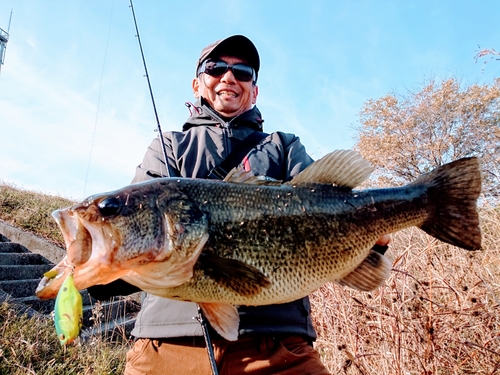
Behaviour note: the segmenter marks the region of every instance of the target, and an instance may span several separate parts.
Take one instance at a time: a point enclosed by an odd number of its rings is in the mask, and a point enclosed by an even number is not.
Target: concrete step
[[[46,315],[51,314],[54,309],[55,303],[55,299],[41,300],[33,294],[26,296],[13,299],[18,302],[23,303],[29,306],[33,309],[41,313]],[[87,307],[91,308],[88,294],[85,290],[85,293],[82,293],[82,302],[84,306],[84,310]]]
[[[35,310],[26,305],[23,304],[15,301],[10,294],[7,293],[0,289],[0,303],[6,302],[15,310],[17,314],[21,315],[26,314],[27,314],[29,318],[33,317],[41,315]]]
[[[44,264],[42,265],[22,265],[24,266],[16,265],[0,265],[0,281],[7,280],[18,280],[39,278],[40,279],[42,278],[44,273],[50,270],[54,266],[49,264]]]
[[[11,280],[6,280],[0,281],[0,289],[8,293],[14,298],[31,297],[35,296],[35,291],[41,279],[35,279]],[[86,289],[80,292],[82,296],[82,301],[85,306],[92,303],[89,295]]]
[[[8,242],[0,242],[0,253],[28,253],[29,251],[27,248],[18,243]]]
[[[55,299],[45,300],[41,300],[34,295],[30,296],[17,298],[13,299],[17,302],[22,303],[28,306],[42,314],[46,315],[50,315],[54,309]]]
[[[0,281],[0,289],[11,295],[14,298],[33,296],[40,279],[26,279],[22,280],[6,280]]]
[[[34,294],[36,288],[44,274],[53,267],[53,262],[58,262],[64,253],[52,246],[45,244],[43,240],[30,238],[24,239],[25,233],[18,233],[15,228],[7,227],[8,232],[18,237],[20,242],[36,251],[31,252],[28,248],[18,243],[10,241],[5,235],[0,233],[0,301],[7,300],[19,307],[20,311],[26,311],[32,314],[42,314],[49,317],[53,315],[55,300],[40,300]],[[80,292],[82,296],[83,308],[83,324],[82,339],[88,338],[94,335],[100,335],[106,338],[125,338],[129,336],[135,322],[135,318],[140,308],[140,304],[137,299],[121,297],[116,297],[112,301],[96,303],[85,290]]]
[[[51,264],[48,260],[39,254],[29,253],[20,253],[16,252],[8,253],[0,253],[0,265],[28,265],[47,264]]]

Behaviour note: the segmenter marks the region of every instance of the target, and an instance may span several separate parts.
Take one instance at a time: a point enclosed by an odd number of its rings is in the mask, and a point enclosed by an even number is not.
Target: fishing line
[[[90,153],[85,178],[83,196],[86,197],[86,191],[91,162],[94,146],[99,113],[101,97],[102,85],[105,67],[107,56],[110,37],[111,32],[111,28],[113,17],[114,4],[114,0],[113,0],[111,10],[111,14],[109,24],[108,34],[106,44],[104,57],[101,74],[97,104],[96,115],[94,125],[93,133],[91,143]]]
[[[130,6],[132,13],[134,21],[136,32],[136,36],[138,40],[139,45],[143,63],[145,72],[145,76],[147,79],[148,85],[153,107],[154,112],[157,124],[158,137],[162,148],[166,172],[165,174],[168,178],[171,175],[169,170],[168,161],[167,163],[168,158],[167,156],[165,143],[163,137],[160,123],[159,118],[157,111],[153,93],[151,84],[144,55],[141,41],[133,5],[132,0],[130,0]]]

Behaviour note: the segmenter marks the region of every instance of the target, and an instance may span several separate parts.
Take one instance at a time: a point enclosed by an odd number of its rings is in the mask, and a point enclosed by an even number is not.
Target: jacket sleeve
[[[314,161],[307,153],[304,145],[301,143],[299,138],[293,134],[278,132],[280,138],[283,146],[285,174],[285,181],[288,181],[297,175]]]
[[[141,164],[136,169],[136,173],[131,183],[141,182],[155,178],[179,175],[175,167],[170,137],[164,136],[167,153],[168,167],[168,174],[165,165],[163,152],[161,150],[161,144],[158,138],[154,139],[148,148]],[[87,289],[88,293],[94,298],[98,300],[108,300],[115,296],[125,296],[140,291],[139,288],[120,279],[105,285],[98,285],[92,286]]]
[[[163,138],[165,144],[167,160],[167,164],[165,164],[165,156],[163,152],[161,143],[158,137],[154,139],[148,148],[140,165],[136,169],[136,173],[131,183],[135,183],[161,177],[177,177],[180,175],[177,168],[172,148],[171,133],[164,133]]]

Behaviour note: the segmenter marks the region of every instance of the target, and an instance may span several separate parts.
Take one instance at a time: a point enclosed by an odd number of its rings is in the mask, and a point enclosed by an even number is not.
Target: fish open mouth
[[[106,284],[119,278],[126,272],[109,262],[110,249],[116,241],[116,237],[103,235],[106,229],[101,225],[99,230],[79,218],[77,212],[72,208],[53,211],[52,215],[62,231],[67,250],[66,256],[49,271],[45,273],[35,291],[36,296],[41,299],[48,299],[55,298],[67,275],[73,271],[75,287],[79,290],[85,289],[96,284]]]

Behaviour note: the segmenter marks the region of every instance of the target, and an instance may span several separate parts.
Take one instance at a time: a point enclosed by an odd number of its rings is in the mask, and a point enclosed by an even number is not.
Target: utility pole
[[[12,10],[11,10],[8,27],[7,31],[6,31],[1,28],[0,29],[0,73],[1,71],[1,66],[4,65],[6,47],[9,39],[9,35],[12,16]]]

